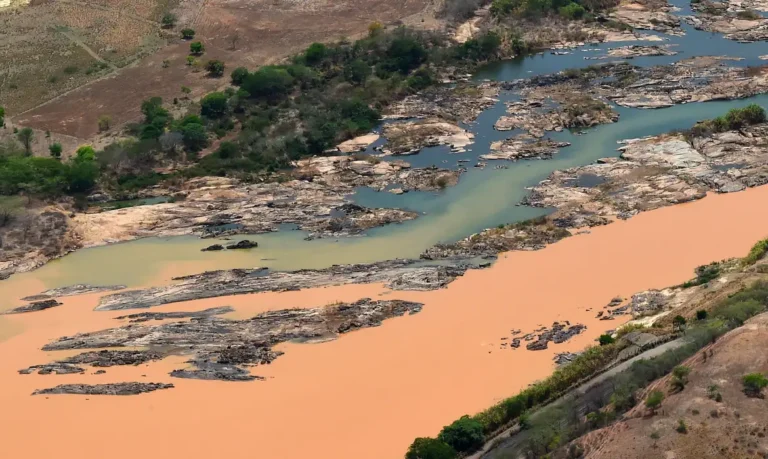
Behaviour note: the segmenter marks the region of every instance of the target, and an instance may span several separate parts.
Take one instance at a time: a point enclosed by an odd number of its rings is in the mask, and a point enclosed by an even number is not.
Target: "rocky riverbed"
[[[768,20],[756,10],[766,11],[766,4],[762,1],[745,1],[735,0],[717,1],[703,0],[695,2],[691,2],[691,6],[696,14],[685,18],[685,20],[697,29],[715,33],[723,34],[725,38],[741,42],[765,41],[768,37]]]
[[[353,303],[336,303],[309,309],[287,309],[265,312],[245,320],[235,320],[218,317],[228,308],[216,308],[197,313],[137,314],[117,318],[121,320],[130,320],[130,324],[110,329],[62,337],[44,346],[43,351],[132,347],[139,347],[147,350],[111,350],[89,351],[51,363],[35,365],[19,371],[20,373],[61,374],[84,373],[84,364],[93,367],[108,367],[116,365],[137,365],[175,355],[190,356],[189,367],[174,370],[169,374],[174,377],[211,380],[244,381],[260,379],[249,371],[249,367],[268,364],[283,353],[273,350],[273,346],[285,341],[306,342],[331,340],[342,334],[362,328],[379,326],[387,318],[418,313],[423,304],[398,300],[380,301],[362,299]],[[112,387],[80,386],[60,386],[35,392],[40,394],[57,393],[78,393],[120,395],[144,392],[130,383],[121,383],[125,385]],[[160,325],[139,324],[137,319],[168,319]],[[188,321],[170,321],[189,317]]]
[[[323,269],[313,270],[308,269],[285,272],[271,272],[266,269],[241,269],[214,271],[176,278],[171,285],[119,292],[101,297],[97,310],[116,310],[144,308],[183,301],[241,294],[272,291],[286,291],[333,285],[381,283],[394,290],[414,290],[421,291],[441,288],[465,273],[472,265],[468,263],[449,265],[429,265],[413,260],[392,260],[368,264],[338,265]]]

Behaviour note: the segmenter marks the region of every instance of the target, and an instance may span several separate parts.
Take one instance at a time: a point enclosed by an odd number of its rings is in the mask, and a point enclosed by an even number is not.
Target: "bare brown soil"
[[[355,36],[365,32],[370,23],[377,20],[386,24],[420,12],[428,5],[428,0],[351,0],[336,2],[321,0],[302,2],[287,0],[265,1],[190,0],[183,2],[176,10],[180,19],[176,30],[188,26],[196,30],[196,39],[204,43],[207,52],[199,59],[202,63],[211,59],[222,59],[230,70],[239,66],[253,68],[276,61],[300,50],[313,42],[326,41]],[[199,66],[185,65],[190,43],[172,37],[168,46],[134,64],[19,115],[14,120],[17,124],[87,139],[96,134],[99,115],[110,115],[115,126],[138,119],[140,101],[158,95],[168,101],[182,97],[181,86],[192,88],[192,97],[198,97],[227,83],[227,79],[209,79]],[[116,26],[114,32],[92,37],[104,46],[124,43],[126,35]],[[11,115],[29,106],[7,104]],[[138,30],[142,30],[148,23],[133,19]],[[39,100],[50,99],[51,94],[40,95]]]

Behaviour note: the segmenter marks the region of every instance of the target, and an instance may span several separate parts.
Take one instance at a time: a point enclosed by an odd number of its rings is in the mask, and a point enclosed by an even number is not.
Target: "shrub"
[[[603,346],[614,343],[614,338],[609,334],[604,334],[599,336],[599,343],[602,347]]]
[[[647,397],[645,402],[645,406],[651,410],[652,414],[655,414],[656,410],[660,407],[662,402],[664,399],[664,393],[659,390],[654,390]]]
[[[231,80],[233,85],[240,86],[249,74],[247,68],[243,67],[238,67],[232,71],[231,76]]]
[[[204,148],[208,145],[208,135],[205,129],[205,127],[200,124],[195,123],[191,123],[184,126],[182,130],[183,142],[186,148],[191,151],[196,152]]]
[[[294,78],[290,75],[286,69],[279,67],[271,67],[263,67],[256,71],[247,75],[241,86],[245,90],[254,98],[262,98],[271,101],[275,101],[281,99],[291,91],[294,83]]]
[[[19,130],[16,135],[18,140],[22,145],[27,155],[31,155],[31,147],[34,136],[33,130],[27,127]]]
[[[685,327],[686,321],[686,320],[683,316],[679,315],[678,315],[674,317],[672,321],[674,330],[681,330]]]
[[[177,22],[177,17],[172,13],[169,12],[164,14],[161,20],[161,23],[164,28],[171,28],[175,26]]]
[[[312,43],[307,49],[304,54],[304,59],[307,64],[311,66],[318,65],[326,56],[327,52],[327,48],[324,44],[320,43]]]
[[[754,264],[762,258],[768,251],[768,239],[765,239],[758,242],[753,246],[748,254],[742,261],[742,265],[748,266]]]
[[[0,127],[4,127],[5,123],[4,121],[5,111],[4,107],[0,106]]]
[[[214,77],[220,77],[224,74],[225,66],[224,62],[219,60],[211,60],[206,63],[205,68],[208,72],[209,76]]]
[[[670,381],[671,386],[675,390],[682,391],[687,383],[688,381],[688,376],[691,371],[689,367],[683,366],[676,366],[672,372],[673,377]]]
[[[55,142],[50,145],[49,146],[49,151],[51,156],[55,158],[60,158],[63,150],[62,145],[59,143]]]
[[[467,415],[465,415],[442,429],[438,437],[439,440],[449,445],[458,452],[470,452],[475,450],[482,446],[484,441],[483,428],[481,423]]]
[[[348,81],[354,84],[364,84],[371,73],[371,67],[366,63],[360,59],[356,59],[345,66],[343,71],[344,73],[344,78]]]
[[[379,35],[382,31],[384,27],[382,23],[378,21],[373,21],[375,22],[370,23],[368,27],[368,33],[369,37],[374,37]]]
[[[757,20],[761,19],[761,15],[757,12],[753,10],[741,10],[743,11],[738,11],[736,14],[739,19],[748,20]]]
[[[456,451],[449,445],[439,440],[430,438],[416,438],[409,448],[405,456],[405,459],[454,459],[456,456]]]
[[[768,386],[768,379],[763,374],[759,373],[752,373],[743,376],[742,380],[743,384],[743,391],[747,396],[752,397],[763,398],[762,389]]]
[[[204,51],[204,45],[199,41],[195,41],[197,42],[192,42],[190,45],[190,53],[193,55],[201,55]]]
[[[676,428],[677,433],[685,434],[688,432],[686,423],[685,423],[683,419],[680,419]]]
[[[186,40],[190,40],[194,38],[195,34],[195,30],[194,30],[190,28],[185,28],[180,31],[180,33],[182,38]]]
[[[225,116],[228,112],[228,98],[226,94],[219,92],[215,92],[207,95],[200,101],[201,109],[201,114],[209,118],[220,118]]]
[[[104,132],[109,130],[111,126],[111,122],[112,120],[110,116],[108,115],[103,115],[99,117],[98,122],[98,127],[100,132]]]
[[[567,5],[559,8],[558,13],[562,16],[568,19],[579,19],[583,17],[586,11],[582,6],[576,3],[570,3]]]

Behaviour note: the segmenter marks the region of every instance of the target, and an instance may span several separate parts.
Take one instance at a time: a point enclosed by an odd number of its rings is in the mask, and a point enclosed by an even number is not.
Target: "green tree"
[[[586,11],[582,6],[576,3],[569,3],[568,5],[560,7],[557,12],[562,16],[568,19],[579,19],[583,17]]]
[[[600,346],[604,346],[606,345],[611,344],[615,341],[614,339],[611,335],[607,334],[600,335],[599,342]]]
[[[175,26],[177,22],[177,17],[172,13],[169,12],[164,14],[161,20],[161,22],[164,28],[171,28]]]
[[[49,151],[51,156],[55,158],[60,158],[63,150],[61,143],[56,142],[49,145]]]
[[[311,66],[315,66],[319,64],[326,56],[327,52],[327,48],[324,44],[320,43],[312,43],[307,49],[304,54],[304,58],[306,63]]]
[[[77,156],[74,161],[71,162],[67,178],[68,186],[68,190],[73,193],[80,193],[89,191],[94,187],[98,174],[98,166],[95,161],[85,159],[77,160]],[[89,145],[88,147],[92,152],[93,150]]]
[[[420,437],[421,438],[416,438],[409,448],[405,456],[405,459],[454,459],[456,456],[456,451],[449,445],[437,439]]]
[[[215,92],[207,95],[201,100],[201,114],[206,117],[211,118],[220,118],[225,116],[228,111],[228,98],[226,94],[219,92]]]
[[[193,55],[201,55],[204,51],[205,50],[204,45],[199,41],[195,41],[197,42],[192,42],[190,45],[190,53]]]
[[[17,134],[17,138],[24,148],[26,155],[31,155],[31,147],[34,136],[33,130],[27,127],[19,130]]]
[[[683,390],[688,381],[688,376],[691,370],[688,366],[676,366],[672,372],[672,379],[670,380],[670,384],[672,388],[679,391]]]
[[[389,66],[391,70],[406,74],[418,67],[426,60],[427,54],[426,50],[422,44],[415,38],[408,36],[402,36],[393,40],[387,50],[387,55],[389,59]]]
[[[371,73],[371,67],[366,63],[360,59],[355,59],[347,64],[344,68],[344,78],[348,81],[354,84],[364,84]]]
[[[251,97],[264,99],[274,101],[281,99],[290,92],[293,87],[294,79],[286,69],[277,67],[263,67],[256,71],[251,73],[245,78],[241,87],[249,93]]]
[[[5,111],[4,107],[0,106],[0,127],[4,127],[5,124],[4,119],[5,115]]]
[[[204,126],[196,123],[191,123],[186,125],[182,129],[182,139],[185,146],[188,150],[195,152],[199,151],[208,145],[208,135]]]
[[[214,77],[220,77],[224,74],[225,66],[224,62],[219,60],[211,60],[206,63],[205,68],[208,72],[209,76]]]
[[[443,428],[438,437],[439,440],[449,445],[458,452],[469,452],[474,451],[481,447],[484,441],[483,428],[481,423],[467,415],[464,415],[453,423]]]
[[[520,0],[493,0],[490,10],[491,14],[496,17],[503,17],[511,14],[520,4]]]
[[[181,37],[186,40],[190,40],[194,38],[195,34],[194,30],[190,28],[185,28],[180,31]]]
[[[700,321],[705,320],[706,320],[708,316],[708,312],[705,310],[698,310],[696,313],[696,319]]]
[[[652,414],[655,414],[656,410],[660,407],[662,402],[664,399],[664,393],[659,390],[654,390],[647,397],[645,402],[645,406],[651,410]]]
[[[249,74],[248,69],[244,67],[238,67],[232,71],[231,76],[231,80],[233,85],[240,86]]]
[[[743,376],[742,380],[743,384],[743,389],[745,394],[750,397],[763,398],[762,389],[768,386],[768,380],[763,374],[759,373],[752,373]]]

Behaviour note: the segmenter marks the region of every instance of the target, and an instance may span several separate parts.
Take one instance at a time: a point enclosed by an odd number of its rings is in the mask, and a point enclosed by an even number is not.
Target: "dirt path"
[[[70,32],[62,30],[58,31],[72,42],[77,45],[85,51],[95,59],[100,62],[107,65],[114,71],[118,69],[115,65],[107,61],[100,56],[91,48],[80,39]]]

